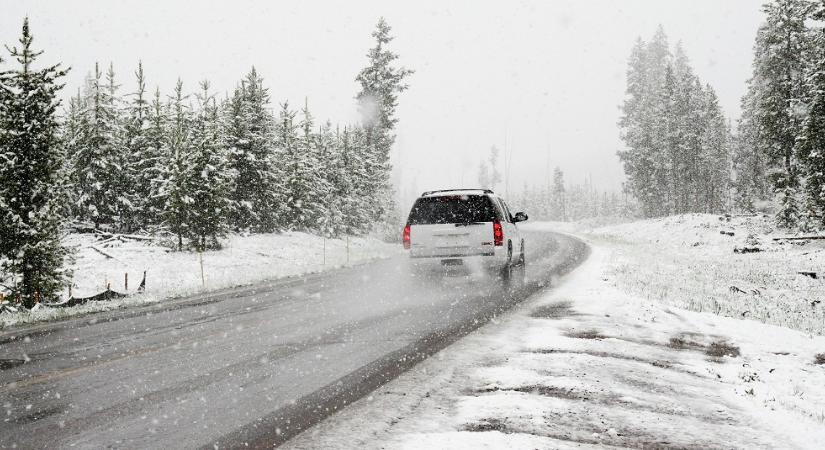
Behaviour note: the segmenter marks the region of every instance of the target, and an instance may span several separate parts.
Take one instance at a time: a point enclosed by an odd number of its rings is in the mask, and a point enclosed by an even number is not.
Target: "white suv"
[[[525,243],[516,223],[528,220],[527,215],[521,212],[512,215],[503,199],[488,189],[459,189],[424,192],[413,205],[403,232],[403,244],[405,249],[409,249],[410,256],[415,262],[438,261],[445,265],[479,262],[484,266],[505,269],[517,264],[525,264],[524,249]]]

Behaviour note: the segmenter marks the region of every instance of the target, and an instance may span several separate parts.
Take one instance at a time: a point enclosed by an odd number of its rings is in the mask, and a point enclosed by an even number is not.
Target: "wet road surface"
[[[589,254],[585,243],[560,234],[527,231],[527,267],[516,271],[509,282],[457,268],[452,273],[411,276],[405,256],[310,276],[221,291],[150,306],[90,315],[60,322],[14,328],[0,332],[0,448],[235,448],[272,448],[361,397],[551,283],[552,278],[575,268]]]

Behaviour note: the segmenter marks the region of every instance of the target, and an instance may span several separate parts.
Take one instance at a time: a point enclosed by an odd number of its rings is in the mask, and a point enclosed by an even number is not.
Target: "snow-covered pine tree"
[[[395,210],[390,179],[392,168],[390,160],[390,151],[395,140],[394,128],[397,122],[396,113],[398,94],[409,88],[405,81],[414,71],[403,67],[395,67],[395,61],[399,56],[386,48],[393,38],[390,34],[391,28],[382,17],[379,21],[372,35],[376,43],[368,52],[368,65],[358,73],[356,80],[362,88],[356,97],[362,117],[365,141],[365,160],[370,177],[365,191],[360,194],[374,200],[369,206],[374,217],[386,220]]]
[[[367,231],[372,223],[371,208],[369,207],[370,197],[364,193],[367,188],[371,174],[367,171],[367,166],[364,162],[366,142],[364,130],[359,127],[345,127],[337,143],[339,156],[344,170],[340,185],[336,187],[342,200],[341,206],[344,220],[344,234],[353,234]]]
[[[802,215],[807,223],[803,224],[806,228],[825,229],[825,27],[815,32],[812,38],[812,50],[807,70],[806,85],[807,115],[801,128],[801,133],[797,142],[797,154],[800,160],[806,195],[805,209]],[[812,16],[816,19],[822,21],[825,17],[825,4],[818,6]]]
[[[227,217],[229,201],[229,176],[224,145],[222,141],[217,106],[214,97],[209,91],[209,81],[201,81],[201,91],[198,97],[199,109],[192,120],[190,136],[190,146],[186,171],[188,195],[192,200],[188,204],[186,234],[197,251],[220,247],[219,238],[224,236],[228,230]]]
[[[162,183],[159,195],[164,201],[164,207],[162,215],[165,225],[177,237],[177,250],[182,251],[184,242],[183,238],[187,235],[190,217],[189,213],[193,200],[191,195],[194,190],[190,184],[189,171],[191,144],[191,111],[186,101],[187,97],[183,93],[183,85],[180,79],[176,83],[174,96],[170,100],[170,118],[166,131],[166,144],[169,148],[164,152],[167,157],[161,177]]]
[[[502,181],[502,177],[501,173],[498,169],[499,165],[498,164],[500,150],[495,146],[491,146],[488,157],[489,171],[489,186],[484,186],[490,189],[496,189],[496,186]]]
[[[341,179],[347,175],[343,172],[342,162],[338,150],[336,137],[332,130],[331,124],[328,122],[319,128],[317,136],[317,146],[318,170],[322,177],[323,196],[319,199],[323,212],[316,225],[316,229],[325,237],[338,237],[343,231],[342,225],[344,220],[341,197],[338,188]]]
[[[671,58],[666,35],[660,26],[650,43],[645,43],[640,39],[636,41],[629,62],[627,75],[628,85],[627,96],[622,106],[623,114],[619,122],[627,149],[619,152],[619,156],[624,165],[630,191],[641,201],[644,217],[651,217],[667,214],[669,209],[668,188],[670,181],[666,165],[669,160],[662,152],[665,136],[661,131],[667,129],[662,122],[662,92]]]
[[[553,197],[552,212],[555,220],[564,221],[569,221],[567,207],[567,196],[565,187],[563,171],[558,167],[556,167],[553,172],[553,186],[552,191]]]
[[[701,146],[700,159],[699,186],[701,190],[700,195],[701,211],[711,213],[722,213],[728,209],[728,203],[731,167],[730,152],[730,131],[720,106],[717,95],[710,85],[706,85],[703,91],[704,107],[703,115],[704,128],[700,137]]]
[[[106,85],[107,97],[114,115],[112,123],[112,140],[109,147],[116,153],[111,157],[115,163],[114,170],[112,174],[114,191],[111,193],[113,212],[112,222],[116,229],[124,231],[131,231],[134,225],[134,217],[135,209],[132,201],[134,197],[134,187],[133,172],[130,166],[131,162],[126,133],[123,101],[118,94],[120,85],[116,83],[113,65],[111,62],[106,73]]]
[[[151,200],[151,189],[153,177],[157,175],[157,166],[159,162],[159,156],[151,144],[149,135],[150,121],[150,104],[146,91],[145,78],[142,63],[140,60],[135,73],[136,81],[136,87],[126,108],[124,123],[125,166],[123,168],[123,178],[125,182],[124,195],[130,206],[128,214],[124,219],[124,224],[127,230],[132,230],[149,226],[153,220]]]
[[[482,160],[479,164],[477,178],[480,188],[491,188],[490,177],[490,173],[486,162]]]
[[[67,204],[63,207],[65,217],[72,218],[77,216],[75,206],[78,189],[73,183],[71,175],[74,171],[73,166],[73,159],[71,156],[77,154],[77,147],[79,142],[82,137],[83,123],[84,99],[79,88],[77,95],[70,98],[68,107],[64,114],[65,119],[60,129],[60,138],[63,148],[63,170],[65,174],[66,184],[66,194]]]
[[[767,154],[759,147],[758,136],[758,124],[754,115],[754,87],[751,79],[748,83],[748,90],[741,102],[742,114],[737,123],[736,133],[731,140],[733,169],[734,206],[738,209],[745,212],[755,212],[757,203],[770,198],[771,188],[768,183],[767,172]]]
[[[72,184],[79,190],[76,194],[76,207],[81,219],[92,221],[96,226],[103,224],[117,226],[121,209],[121,187],[120,174],[122,159],[121,137],[116,99],[111,95],[112,87],[103,84],[103,75],[97,63],[93,76],[87,80],[81,131],[72,160]]]
[[[805,24],[812,11],[812,3],[807,0],[777,0],[762,6],[767,18],[757,33],[753,66],[754,70],[752,82],[755,120],[758,125],[758,147],[766,152],[771,167],[769,177],[779,201],[779,209],[776,219],[778,225],[784,227],[794,227],[798,222],[799,207],[797,203],[800,169],[794,153],[795,143],[804,119],[804,108],[800,108],[803,95],[803,75],[805,67],[805,59],[810,47],[809,34]]]
[[[311,154],[302,147],[301,140],[298,131],[300,125],[295,120],[297,113],[290,109],[288,102],[284,102],[281,107],[275,128],[276,144],[279,154],[279,162],[283,175],[282,186],[285,203],[284,225],[286,229],[305,231],[310,218],[308,206],[312,200],[313,184],[315,179],[310,158]]]
[[[673,156],[668,170],[669,178],[678,180],[674,187],[674,201],[668,213],[698,212],[703,210],[700,193],[702,192],[701,139],[705,126],[702,115],[703,109],[703,96],[700,82],[694,74],[682,46],[678,42],[673,59],[673,75],[675,79],[675,87],[671,115],[672,127],[669,131]]]
[[[61,167],[64,156],[59,142],[59,124],[55,113],[60,103],[56,93],[63,87],[57,80],[66,74],[59,64],[38,69],[33,65],[42,52],[32,49],[33,38],[27,17],[23,24],[19,47],[10,48],[10,54],[20,67],[0,72],[0,262],[0,272],[10,275],[11,280],[3,280],[13,296],[21,298],[25,307],[31,308],[39,299],[54,299],[66,279],[66,273],[63,264],[68,253],[60,240],[61,211],[65,186],[61,177]]]
[[[154,227],[161,226],[164,220],[163,213],[165,209],[165,199],[164,195],[165,187],[164,176],[170,160],[169,146],[167,139],[167,130],[169,122],[169,106],[163,102],[159,88],[156,89],[147,114],[148,127],[145,131],[146,143],[146,158],[137,165],[139,169],[138,192],[148,192],[148,196],[140,201],[141,208],[140,213],[141,221],[144,227]]]
[[[244,84],[242,83],[235,89],[234,94],[221,103],[223,136],[227,146],[227,155],[230,168],[234,175],[231,181],[229,221],[231,226],[236,230],[243,231],[249,230],[259,221],[253,209],[252,194],[252,189],[250,188],[257,178],[254,157],[249,150],[248,125],[245,120]]]
[[[283,213],[283,199],[280,188],[280,167],[277,161],[273,145],[274,139],[274,120],[269,109],[270,101],[268,91],[263,85],[263,80],[253,67],[229,100],[225,104],[223,110],[224,133],[229,149],[229,164],[234,174],[231,192],[231,225],[238,230],[249,230],[257,232],[272,232],[282,227]]]
[[[321,162],[322,154],[325,150],[320,147],[320,135],[315,132],[314,120],[306,102],[301,112],[301,119],[299,126],[301,132],[297,142],[297,156],[301,162],[300,167],[301,172],[298,176],[299,182],[304,187],[298,191],[287,190],[293,197],[293,204],[301,203],[299,218],[303,219],[297,228],[307,230],[318,230],[326,214],[324,200],[329,193],[329,188]]]

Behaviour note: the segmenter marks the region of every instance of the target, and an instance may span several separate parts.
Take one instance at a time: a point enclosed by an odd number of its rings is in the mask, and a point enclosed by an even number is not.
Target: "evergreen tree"
[[[754,89],[752,81],[749,81],[748,91],[742,100],[742,114],[737,124],[737,131],[732,140],[732,154],[734,179],[733,184],[735,193],[734,202],[737,208],[746,212],[755,212],[755,203],[770,198],[771,188],[768,183],[767,173],[768,167],[767,156],[759,146],[758,135],[759,129],[754,113]]]
[[[161,177],[162,183],[159,195],[164,201],[164,207],[162,215],[165,224],[168,228],[177,238],[177,247],[179,251],[183,249],[183,239],[189,232],[190,209],[194,201],[191,195],[194,190],[189,175],[189,170],[191,146],[191,110],[185,102],[187,98],[183,93],[183,85],[179,79],[176,85],[174,97],[171,98],[170,107],[171,116],[166,131],[166,159]]]
[[[390,34],[391,29],[384,19],[380,18],[375,30],[372,35],[376,43],[368,52],[368,65],[360,71],[356,78],[361,87],[357,97],[364,127],[365,149],[364,161],[368,164],[367,170],[371,175],[362,194],[375,200],[370,206],[373,216],[387,219],[395,209],[390,181],[392,167],[390,161],[390,151],[395,139],[394,129],[398,120],[395,116],[399,94],[409,87],[404,80],[414,72],[403,67],[396,67],[394,63],[398,56],[386,47],[393,39]]]
[[[112,76],[109,88],[103,84],[102,73],[96,63],[94,75],[88,79],[83,104],[85,108],[82,113],[80,136],[74,149],[75,154],[71,155],[73,171],[72,176],[72,184],[78,189],[75,206],[80,218],[91,221],[97,226],[102,224],[117,225],[121,208],[120,192],[122,185],[119,179],[122,162],[122,149],[118,147],[120,142],[118,116],[115,100],[111,94],[115,86]]]
[[[204,80],[201,84],[201,92],[198,96],[200,108],[192,121],[190,139],[190,148],[186,170],[187,196],[191,197],[186,214],[187,220],[186,233],[196,250],[201,251],[211,248],[219,248],[219,238],[225,235],[228,228],[227,224],[229,179],[224,149],[220,133],[218,110],[214,97],[209,93],[209,83]]]
[[[269,109],[270,98],[261,78],[253,67],[224,108],[224,131],[229,149],[229,164],[235,175],[232,188],[231,222],[236,229],[260,232],[272,232],[282,227],[284,199],[279,188],[280,168],[275,158],[273,119]]]
[[[704,109],[703,114],[704,128],[700,137],[701,149],[699,163],[699,174],[700,202],[703,207],[704,212],[715,213],[721,213],[727,210],[730,181],[730,131],[719,105],[718,98],[711,86],[707,85],[704,91]]]
[[[619,152],[628,180],[626,187],[640,201],[644,217],[691,212],[723,211],[727,206],[727,192],[730,174],[729,132],[715,95],[710,87],[704,87],[693,71],[681,44],[677,44],[673,57],[668,50],[667,38],[660,26],[650,44],[637,39],[630,58],[627,79],[627,96],[622,107],[623,114],[619,124],[627,148]],[[586,183],[578,194],[593,208],[604,200],[595,196],[593,188]]]
[[[279,152],[279,159],[283,172],[283,193],[285,200],[284,224],[287,229],[294,230],[305,230],[309,218],[305,207],[311,200],[312,183],[313,179],[311,166],[307,154],[302,152],[298,132],[299,124],[295,123],[296,112],[290,109],[288,102],[282,104],[275,130],[276,140],[276,146]]]
[[[149,132],[150,126],[150,104],[146,94],[146,88],[142,62],[139,62],[135,73],[136,81],[136,89],[134,93],[130,94],[131,98],[127,108],[124,126],[125,156],[125,164],[123,168],[124,194],[129,204],[128,215],[124,220],[127,231],[145,227],[151,224],[153,219],[151,199],[152,191],[152,181],[157,174],[157,166],[159,162],[159,155],[151,144]]]
[[[61,178],[61,167],[64,156],[59,145],[59,124],[55,114],[60,102],[56,95],[62,87],[57,80],[67,73],[57,65],[35,70],[34,63],[43,52],[32,49],[33,38],[27,17],[23,24],[19,47],[9,48],[12,59],[18,62],[19,68],[0,72],[0,262],[0,272],[10,274],[11,280],[3,280],[13,296],[20,296],[25,307],[32,307],[38,299],[54,299],[67,276],[62,266],[68,252],[60,243],[61,204],[65,187]]]
[[[323,193],[318,200],[323,213],[318,219],[316,228],[323,237],[337,237],[344,231],[342,226],[344,218],[343,201],[339,188],[342,178],[347,176],[343,169],[336,137],[331,130],[331,125],[328,121],[324,126],[319,127],[317,138],[318,173],[322,174]]]
[[[552,207],[553,213],[557,220],[564,221],[568,221],[565,183],[564,182],[564,175],[562,171],[559,167],[555,167],[553,174],[553,187],[552,194],[553,202]]]
[[[804,118],[800,107],[803,96],[802,78],[805,67],[805,59],[809,52],[810,44],[805,23],[812,10],[811,3],[806,0],[777,0],[763,6],[767,21],[758,30],[755,46],[753,85],[754,117],[758,127],[757,144],[767,155],[771,167],[769,177],[775,191],[779,196],[780,207],[777,217],[778,225],[785,227],[795,226],[798,216],[797,194],[799,185],[800,168],[794,153],[795,142]]]
[[[170,160],[169,147],[167,139],[167,129],[170,121],[168,105],[162,101],[160,90],[156,88],[154,95],[147,113],[148,127],[145,132],[146,144],[146,156],[135,166],[139,172],[137,191],[142,197],[144,192],[148,192],[148,197],[139,201],[142,206],[140,213],[141,222],[144,227],[157,226],[163,222],[163,212],[165,208],[165,186],[164,177]]]
[[[806,88],[808,100],[806,117],[801,128],[800,136],[797,142],[797,152],[801,163],[804,179],[804,187],[806,194],[805,212],[801,214],[807,219],[807,227],[821,229],[825,228],[825,29],[819,29],[813,37],[814,49],[811,55],[811,62],[807,71]],[[819,20],[825,19],[825,4],[818,7],[813,17]]]

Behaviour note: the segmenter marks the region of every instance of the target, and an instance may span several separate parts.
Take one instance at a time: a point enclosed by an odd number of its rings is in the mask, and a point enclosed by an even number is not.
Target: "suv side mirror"
[[[513,220],[515,223],[520,222],[527,221],[528,217],[526,213],[522,212],[517,212],[514,217]]]

